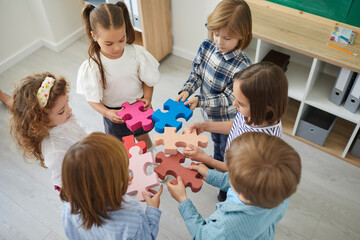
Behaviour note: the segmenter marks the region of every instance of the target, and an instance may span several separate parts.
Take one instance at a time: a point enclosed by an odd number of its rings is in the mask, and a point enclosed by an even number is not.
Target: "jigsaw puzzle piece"
[[[176,155],[169,156],[169,157],[165,156],[164,152],[159,152],[156,156],[155,162],[160,163],[154,170],[158,175],[161,180],[165,179],[166,175],[173,175],[176,179],[179,175],[181,177],[184,183],[185,187],[190,187],[193,192],[197,192],[201,189],[203,182],[201,179],[201,175],[196,171],[191,169],[186,168],[179,163],[184,163],[186,157],[178,151]],[[171,180],[173,184],[177,184],[177,180]]]
[[[177,154],[177,148],[180,147],[184,147],[184,148],[191,144],[195,146],[201,147],[204,148],[207,146],[208,142],[208,138],[204,135],[198,136],[195,131],[190,132],[188,128],[184,128],[183,134],[176,134],[176,128],[172,127],[165,127],[164,132],[165,133],[161,135],[159,134],[155,134],[154,137],[154,143],[156,146],[160,145],[164,145],[164,149],[165,154],[169,155],[173,155]]]
[[[142,151],[141,153],[146,153],[147,151],[146,143],[144,141],[140,141],[137,143],[135,143],[135,140],[134,135],[128,135],[130,136],[126,136],[122,137],[123,144],[126,149],[128,153],[129,158],[129,160],[132,156],[129,151],[131,147],[135,146],[139,146]]]
[[[168,110],[168,112],[163,113],[162,111],[158,109],[153,113],[152,118],[155,122],[155,131],[159,133],[163,133],[165,127],[175,127],[177,132],[182,126],[182,122],[176,120],[179,118],[183,118],[187,121],[192,117],[193,113],[193,111],[186,106],[185,106],[183,101],[177,102],[171,99],[169,99],[164,103],[163,108],[164,110]]]
[[[130,105],[129,102],[126,102],[121,105],[123,109],[116,113],[116,114],[124,120],[128,129],[132,131],[133,132],[141,127],[142,127],[144,131],[149,131],[153,128],[153,124],[151,116],[155,112],[150,108],[145,111],[144,110],[144,103],[140,101],[139,101]]]
[[[140,201],[146,201],[142,195],[142,191],[147,191],[151,188],[159,186],[159,182],[157,174],[153,173],[150,175],[146,175],[146,169],[149,165],[154,164],[153,154],[150,152],[144,153],[146,154],[141,154],[141,150],[139,146],[134,146],[129,149],[129,151],[132,156],[129,160],[129,169],[133,174],[133,178],[130,185],[129,185],[127,190],[127,194],[133,194],[137,193],[137,199]]]

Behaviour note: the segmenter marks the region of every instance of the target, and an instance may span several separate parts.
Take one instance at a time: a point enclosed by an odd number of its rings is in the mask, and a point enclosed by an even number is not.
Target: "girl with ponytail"
[[[138,45],[133,44],[135,37],[135,33],[131,23],[128,10],[125,3],[119,1],[115,4],[101,4],[96,7],[90,4],[86,5],[83,11],[83,20],[89,42],[89,50],[88,48],[89,59],[83,62],[78,71],[77,86],[77,92],[85,95],[86,99],[92,108],[93,108],[103,116],[105,132],[114,136],[121,140],[125,136],[133,134],[138,141],[145,141],[147,148],[151,148],[152,143],[147,132],[141,128],[132,133],[126,126],[122,118],[115,114],[121,109],[121,104],[125,102],[133,103],[137,101],[142,101],[145,105],[145,110],[151,107],[151,103],[154,85],[158,83],[160,76],[158,69],[159,64],[155,58],[144,48]]]

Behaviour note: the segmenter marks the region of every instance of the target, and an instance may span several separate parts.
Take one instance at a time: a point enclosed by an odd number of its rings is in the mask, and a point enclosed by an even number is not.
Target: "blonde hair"
[[[293,148],[278,137],[269,135],[265,133],[255,132],[248,132],[241,135],[234,140],[226,153],[227,164],[229,171],[229,178],[232,185],[237,193],[242,193],[246,199],[250,201],[253,205],[264,208],[274,208],[280,204],[295,192],[300,181],[301,173],[301,160],[299,155]]]
[[[49,135],[48,131],[52,128],[48,115],[50,112],[59,96],[62,96],[68,93],[68,83],[63,77],[55,78],[55,76],[48,72],[32,75],[23,78],[14,91],[12,98],[12,104],[9,110],[12,116],[10,120],[10,130],[11,134],[23,151],[24,158],[34,158],[39,160],[41,166],[45,168],[44,159],[41,150],[41,144],[44,138]],[[39,88],[46,77],[50,77],[55,79],[54,84],[49,93],[48,101],[45,107],[41,107],[38,101],[37,94]]]
[[[105,69],[104,68],[100,56],[100,47],[98,43],[91,37],[91,32],[97,33],[97,29],[101,27],[108,30],[113,28],[114,29],[120,28],[125,25],[126,37],[126,42],[131,45],[135,40],[135,31],[131,23],[129,12],[124,2],[119,1],[115,4],[109,3],[105,4],[101,4],[96,7],[88,3],[83,10],[82,15],[83,21],[85,26],[86,34],[88,38],[89,42],[89,46],[88,50],[89,60],[92,59],[98,66],[101,78],[102,86],[104,90],[106,87]]]
[[[229,34],[234,38],[239,39],[239,45],[235,48],[243,50],[248,47],[252,40],[252,19],[250,9],[248,5],[245,1],[241,0],[222,0],[216,7],[213,12],[209,15],[207,19],[208,37],[213,40],[213,33],[221,28],[226,28],[229,30]]]
[[[129,161],[127,151],[121,142],[116,138],[107,134],[98,132],[94,132],[72,146],[65,155],[62,167],[62,187],[60,197],[63,201],[69,201],[71,208],[71,214],[80,214],[82,221],[82,226],[89,230],[94,225],[99,227],[104,224],[104,219],[111,219],[107,212],[119,210],[123,201],[123,196],[126,192],[128,185],[129,169],[128,171]]]
[[[234,82],[241,81],[240,85],[241,91],[248,100],[250,105],[250,121],[247,121],[247,124],[251,124],[260,125],[266,122],[271,125],[280,120],[285,113],[287,108],[288,98],[288,80],[283,70],[278,66],[270,62],[259,62],[244,69],[235,75]]]

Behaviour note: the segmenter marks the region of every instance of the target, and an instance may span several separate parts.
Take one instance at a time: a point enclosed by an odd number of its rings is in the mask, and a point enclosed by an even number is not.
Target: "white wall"
[[[192,61],[195,56],[200,45],[203,40],[207,38],[207,30],[205,26],[206,21],[208,16],[214,9],[221,0],[171,0],[172,31],[173,37],[173,54],[184,58]]]
[[[55,51],[60,51],[75,40],[79,38],[83,33],[81,19],[81,8],[80,1],[72,0],[14,0],[8,1],[0,0],[0,30],[1,34],[0,43],[0,73],[33,52],[42,46],[46,46]]]

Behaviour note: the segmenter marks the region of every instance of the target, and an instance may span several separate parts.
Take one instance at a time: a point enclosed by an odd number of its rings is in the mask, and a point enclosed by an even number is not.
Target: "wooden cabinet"
[[[251,9],[253,20],[253,34],[256,47],[255,62],[260,62],[269,50],[273,49],[290,55],[290,63],[286,72],[289,82],[289,108],[283,119],[284,133],[306,142],[311,145],[360,167],[360,159],[351,155],[349,151],[360,128],[360,109],[355,113],[350,112],[342,106],[337,106],[328,100],[335,82],[337,74],[341,67],[360,73],[360,58],[328,46],[330,35],[335,24],[354,29],[356,34],[360,33],[360,28],[344,24],[280,5],[260,0],[246,0]],[[324,145],[320,146],[299,137],[295,136],[301,117],[309,106],[323,110],[336,116],[337,120]],[[351,52],[360,53],[360,38],[357,34],[353,45],[340,45]]]
[[[142,27],[141,34],[137,34],[142,36],[143,46],[159,61],[166,57],[172,50],[172,39],[171,28],[170,5],[170,0],[138,0],[139,5],[141,26]]]
[[[133,24],[136,31],[136,37],[135,44],[142,45],[160,62],[165,57],[172,52],[172,38],[171,27],[170,4],[170,0],[126,0],[130,13],[134,19]],[[86,0],[85,3],[91,3],[95,5],[102,3],[116,3],[118,0]],[[137,27],[140,20],[141,28]],[[132,9],[136,13],[132,14]]]

